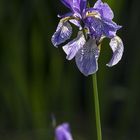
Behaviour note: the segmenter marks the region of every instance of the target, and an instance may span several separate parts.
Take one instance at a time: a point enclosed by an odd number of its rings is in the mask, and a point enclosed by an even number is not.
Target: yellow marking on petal
[[[66,21],[74,19],[80,21],[80,18],[78,18],[73,16],[70,16],[63,18],[59,21],[64,22],[68,22]]]
[[[99,43],[101,43],[105,37],[104,35],[102,36],[101,37],[99,41]]]
[[[100,52],[101,50],[101,42],[98,46],[99,50]]]
[[[101,17],[99,13],[95,11],[89,11],[86,13],[86,17],[94,17],[100,19],[101,19]]]

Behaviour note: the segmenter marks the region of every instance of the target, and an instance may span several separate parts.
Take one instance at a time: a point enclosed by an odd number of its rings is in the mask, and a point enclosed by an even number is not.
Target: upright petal
[[[77,5],[77,7],[80,7],[78,8],[80,11],[82,15],[82,11],[83,13],[86,9],[87,4],[87,0],[72,0],[75,1],[75,5]]]
[[[66,58],[69,60],[73,59],[78,51],[79,49],[83,47],[86,41],[85,40],[83,33],[80,31],[79,30],[77,37],[73,40],[69,42],[69,43],[64,46],[63,47],[64,52],[68,55],[67,56]]]
[[[64,123],[60,125],[55,129],[55,134],[56,140],[73,140],[72,136],[70,132],[69,124],[68,123]]]
[[[63,22],[61,19],[57,27],[56,31],[53,35],[51,40],[54,46],[56,47],[62,43],[63,43],[70,38],[72,33],[72,29],[71,25],[67,22]]]
[[[87,0],[70,0],[73,1],[72,5],[73,3],[72,7],[75,13],[76,11],[77,13],[82,14],[82,13],[86,8]]]
[[[81,11],[82,11],[86,10],[87,2],[87,0],[80,0],[80,5]]]
[[[114,17],[113,11],[111,9],[107,3],[103,3],[102,0],[97,0],[97,1],[94,6],[94,8],[100,11],[103,17],[107,19],[111,19],[111,21]]]
[[[110,44],[110,46],[113,52],[113,55],[110,61],[107,65],[109,67],[111,67],[117,64],[121,59],[123,54],[124,48],[123,42],[122,41],[120,37],[116,36],[115,37],[111,39]]]
[[[98,62],[97,62],[99,55],[99,49],[96,44],[96,41],[92,39],[89,39],[87,43],[78,51],[75,57],[76,62],[77,66],[82,73],[86,76],[90,75],[94,73],[98,70]]]
[[[86,7],[87,0],[61,0],[62,3],[72,11],[79,16],[81,16],[81,15],[84,9],[85,11]]]

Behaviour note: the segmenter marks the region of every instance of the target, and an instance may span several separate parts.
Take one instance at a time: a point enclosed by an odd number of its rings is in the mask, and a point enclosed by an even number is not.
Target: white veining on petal
[[[68,55],[67,56],[66,58],[69,60],[73,59],[78,51],[79,49],[83,47],[86,41],[82,32],[83,31],[79,31],[77,37],[73,40],[69,42],[69,43],[64,46],[63,47],[64,52]]]
[[[63,43],[70,38],[72,33],[72,29],[71,25],[67,22],[64,22],[62,18],[62,21],[61,19],[57,27],[56,31],[53,35],[51,40],[54,46],[57,47],[57,45],[61,45],[59,44]]]
[[[101,19],[101,16],[99,12],[94,10],[92,11],[87,11],[86,13],[86,17],[84,18],[88,17],[92,17],[96,18]]]
[[[104,18],[111,19],[111,21],[114,17],[114,14],[112,10],[108,4],[107,3],[103,3],[102,0],[97,0],[97,1],[94,6],[95,9],[101,10]]]
[[[97,48],[96,40],[95,40],[91,38],[86,42],[86,43],[77,53],[75,57],[76,63],[77,66],[80,71],[86,76],[90,75],[94,73],[98,70],[98,62],[97,62],[99,55],[100,51],[98,47]]]
[[[79,20],[74,19],[70,19],[69,21],[76,26],[79,27],[79,30],[82,30],[82,28]]]
[[[107,65],[107,66],[111,67],[115,65],[121,60],[124,50],[124,46],[122,41],[120,37],[116,36],[115,37],[111,39],[110,44],[109,44],[113,52],[113,55],[110,61]]]

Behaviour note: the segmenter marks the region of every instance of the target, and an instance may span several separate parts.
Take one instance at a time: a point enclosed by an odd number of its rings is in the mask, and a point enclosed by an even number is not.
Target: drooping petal
[[[97,62],[99,55],[99,49],[96,44],[96,41],[90,38],[86,44],[78,51],[75,57],[76,62],[77,66],[82,73],[86,76],[90,75],[94,73],[98,70],[98,62]]]
[[[70,38],[72,33],[72,29],[71,25],[67,22],[63,22],[61,19],[57,27],[56,31],[53,35],[51,40],[54,46],[56,47],[62,43],[63,43]]]
[[[110,44],[110,46],[113,52],[113,55],[110,61],[107,65],[109,67],[111,67],[117,64],[121,59],[123,54],[124,48],[123,42],[122,41],[120,37],[116,36],[115,37],[111,39]]]
[[[64,123],[60,125],[55,129],[55,134],[56,140],[73,140],[72,136],[70,132],[69,124],[68,123]]]
[[[73,59],[78,51],[78,50],[84,46],[85,42],[86,42],[83,34],[82,31],[79,31],[77,37],[73,40],[69,42],[69,43],[64,46],[63,47],[64,52],[68,55],[67,56],[66,58],[69,60]]]
[[[97,0],[97,1],[94,6],[94,8],[100,11],[102,15],[105,19],[111,19],[111,21],[114,17],[113,11],[111,9],[107,3],[103,3],[102,0]]]
[[[121,26],[116,24],[116,23],[111,20],[103,20],[103,30],[104,36],[109,37],[107,38],[111,38],[115,36],[116,36],[116,35],[117,29],[118,31],[121,27]]]

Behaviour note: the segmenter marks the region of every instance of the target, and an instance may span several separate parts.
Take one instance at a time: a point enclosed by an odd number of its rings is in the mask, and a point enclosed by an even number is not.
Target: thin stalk
[[[96,122],[97,136],[97,140],[102,140],[101,124],[100,119],[100,115],[99,100],[98,95],[97,80],[96,73],[92,75],[93,82],[93,86],[94,98],[95,108]]]

